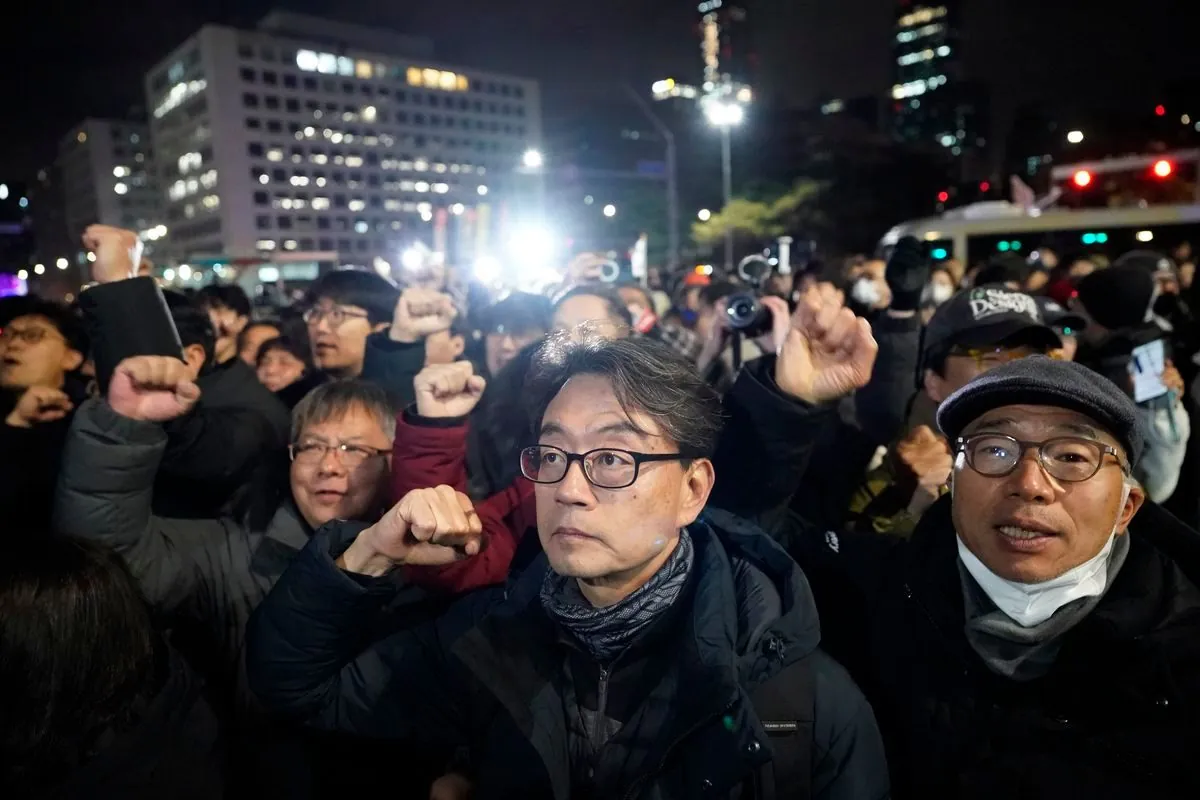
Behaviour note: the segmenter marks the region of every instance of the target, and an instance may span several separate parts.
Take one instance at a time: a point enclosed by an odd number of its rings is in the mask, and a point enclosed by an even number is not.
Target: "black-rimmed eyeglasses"
[[[957,439],[956,450],[964,454],[967,463],[974,471],[989,477],[1005,477],[1014,471],[1029,449],[1035,450],[1039,463],[1048,474],[1062,482],[1078,482],[1090,479],[1104,466],[1105,455],[1112,455],[1124,473],[1128,474],[1129,468],[1115,449],[1102,443],[1089,439],[1070,437],[1053,438],[1042,442],[1030,442],[999,434],[982,433]]]
[[[686,460],[695,457],[683,453],[661,454],[645,454],[610,448],[595,449],[581,454],[571,453],[557,447],[546,445],[537,445],[522,449],[520,456],[521,473],[531,481],[541,484],[555,484],[564,479],[572,463],[577,461],[581,463],[585,478],[595,487],[607,489],[622,489],[632,485],[638,478],[641,464],[648,463]]]

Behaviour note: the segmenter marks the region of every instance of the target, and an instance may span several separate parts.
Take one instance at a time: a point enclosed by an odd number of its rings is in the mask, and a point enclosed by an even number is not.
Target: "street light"
[[[541,152],[535,149],[528,149],[523,155],[522,161],[523,165],[526,169],[535,170],[541,169],[544,165],[544,158]]]
[[[744,108],[739,103],[723,100],[714,100],[704,104],[704,111],[709,123],[724,130],[741,124],[745,116]]]
[[[65,257],[61,257],[56,260],[56,265],[58,269],[63,270],[67,270],[69,262]]]
[[[721,134],[723,191],[725,208],[732,202],[732,173],[731,128],[741,124],[745,116],[744,106],[726,96],[712,95],[702,100],[703,111],[710,124],[718,128]],[[734,239],[733,228],[727,225],[725,231],[725,267],[728,272],[732,272],[734,265]]]
[[[1067,141],[1072,144],[1080,144],[1084,139],[1084,134],[1078,130],[1073,130],[1067,133]]]
[[[706,222],[711,219],[712,213],[709,209],[701,209],[697,215],[698,219],[702,222]]]
[[[605,217],[610,218],[615,217],[617,210],[616,206],[612,204],[609,204],[603,207],[603,213]]]
[[[39,263],[34,266],[34,274],[40,275],[45,272],[45,268],[43,264]]]

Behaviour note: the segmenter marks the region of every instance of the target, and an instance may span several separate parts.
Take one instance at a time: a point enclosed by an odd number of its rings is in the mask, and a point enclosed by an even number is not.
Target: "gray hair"
[[[698,457],[712,455],[723,423],[719,395],[697,373],[693,365],[671,347],[647,338],[605,339],[594,337],[573,341],[567,334],[555,334],[546,341],[533,363],[529,382],[530,396],[535,401],[533,423],[535,435],[548,406],[570,378],[579,375],[598,375],[609,380],[621,408],[628,414],[636,410],[651,416],[666,436],[677,444],[680,451]]]
[[[310,391],[292,411],[291,440],[295,442],[308,426],[345,416],[352,408],[361,407],[374,417],[390,441],[394,439],[396,427],[396,413],[385,391],[374,384],[359,380],[343,380],[324,383]]]

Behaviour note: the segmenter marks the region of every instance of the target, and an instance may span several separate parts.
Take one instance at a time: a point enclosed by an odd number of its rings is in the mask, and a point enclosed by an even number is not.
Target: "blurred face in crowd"
[[[353,406],[344,415],[308,424],[293,445],[290,480],[293,497],[300,512],[309,525],[315,528],[334,519],[369,519],[381,508],[390,467],[392,443],[374,415],[363,406]],[[337,445],[346,445],[346,450],[339,450]]]
[[[1032,270],[1026,279],[1025,291],[1037,293],[1048,283],[1049,277],[1049,273],[1044,270]]]
[[[645,292],[636,287],[626,286],[618,289],[620,295],[636,325],[655,313],[652,302]]]
[[[680,461],[643,462],[632,485],[619,489],[598,488],[589,482],[579,461],[571,464],[561,482],[535,485],[539,538],[553,569],[561,575],[579,579],[581,590],[591,600],[602,597],[601,605],[617,601],[642,584],[663,564],[676,545],[680,529],[694,521],[703,508],[713,483],[712,464],[706,459],[695,459],[686,466]],[[538,444],[555,446],[568,453],[582,454],[596,449],[611,448],[643,454],[668,454],[678,452],[677,444],[665,437],[653,418],[637,411],[627,413],[621,406],[607,377],[579,374],[569,380],[548,407],[543,417]],[[600,454],[596,469],[619,470],[631,463],[626,456]],[[559,461],[561,456],[542,456]]]
[[[605,338],[620,338],[627,335],[623,321],[613,319],[610,315],[610,309],[605,299],[596,295],[580,294],[566,299],[555,308],[552,326],[553,330],[572,332],[586,330],[588,334],[601,336]]]
[[[83,355],[71,348],[51,320],[39,315],[27,315],[14,318],[3,330],[0,341],[0,389],[23,390],[35,386],[61,389],[66,374],[82,365]]]
[[[260,323],[249,328],[244,335],[239,356],[245,363],[252,367],[257,364],[259,351],[263,343],[280,335],[279,329],[272,325]]]
[[[702,307],[696,318],[694,330],[698,337],[706,341],[713,335],[718,326],[726,326],[725,320],[727,316],[728,298],[721,298],[711,305]]]
[[[238,314],[235,310],[220,305],[210,305],[207,310],[216,335],[215,352],[216,363],[223,363],[236,356],[237,340],[238,336],[249,322],[249,318]]]
[[[1185,289],[1191,288],[1195,273],[1195,264],[1189,261],[1180,264],[1178,269],[1179,281],[1181,286]]]
[[[257,363],[256,372],[259,381],[272,392],[277,392],[287,387],[302,377],[306,369],[305,363],[283,347],[272,347],[265,352],[261,353]]]
[[[955,286],[954,281],[949,272],[941,269],[935,269],[930,276],[930,281],[931,297],[935,304],[939,305],[952,297],[955,292]]]
[[[885,280],[886,262],[874,258],[853,269],[854,280],[852,294],[858,302],[871,309],[882,309],[890,306],[892,298],[891,291]]]
[[[1089,479],[1067,483],[1048,474],[1038,461],[1036,449],[1027,450],[1013,471],[1006,476],[990,477],[971,469],[962,453],[957,456],[953,473],[953,517],[957,533],[969,550],[1000,578],[1023,583],[1039,583],[1051,580],[1097,556],[1115,530],[1122,534],[1144,499],[1143,491],[1134,485],[1122,505],[1126,480],[1119,461],[1111,455],[1103,455],[1099,471]],[[1125,455],[1118,442],[1085,414],[1048,406],[1013,405],[989,411],[965,429],[964,436],[981,433],[998,433],[1023,441],[1040,443],[1052,438],[1067,437],[1095,441],[1115,448],[1124,461]]]
[[[1088,275],[1095,271],[1096,265],[1091,261],[1087,259],[1079,259],[1072,263],[1068,271],[1068,276],[1073,279],[1079,279]]]
[[[954,351],[945,359],[942,375],[930,369],[925,371],[924,386],[926,393],[939,404],[955,391],[989,370],[1013,360],[1045,352],[1041,349],[1023,346],[999,346],[973,348],[963,351]]]
[[[462,335],[452,335],[449,330],[443,330],[427,336],[425,340],[426,354],[425,365],[453,363],[461,356],[465,348],[465,341]]]
[[[339,304],[328,298],[321,298],[305,315],[313,351],[313,359],[317,368],[335,377],[342,378],[356,377],[361,373],[365,354],[366,339],[370,333],[387,328],[387,323],[371,324],[366,310],[358,306]]]
[[[485,356],[488,370],[490,375],[495,376],[523,349],[545,335],[546,331],[536,328],[519,331],[501,330],[488,333],[485,340]]]

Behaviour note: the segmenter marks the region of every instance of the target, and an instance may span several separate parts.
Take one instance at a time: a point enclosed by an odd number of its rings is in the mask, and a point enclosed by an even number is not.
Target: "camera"
[[[755,338],[770,332],[773,322],[771,312],[759,301],[757,293],[744,292],[729,297],[726,311],[731,329],[746,337]],[[750,285],[760,289],[772,273],[772,266],[766,258],[756,253],[745,258],[738,264],[737,274]]]
[[[599,280],[605,283],[615,283],[620,279],[622,269],[620,264],[613,260],[607,260],[600,265]]]

